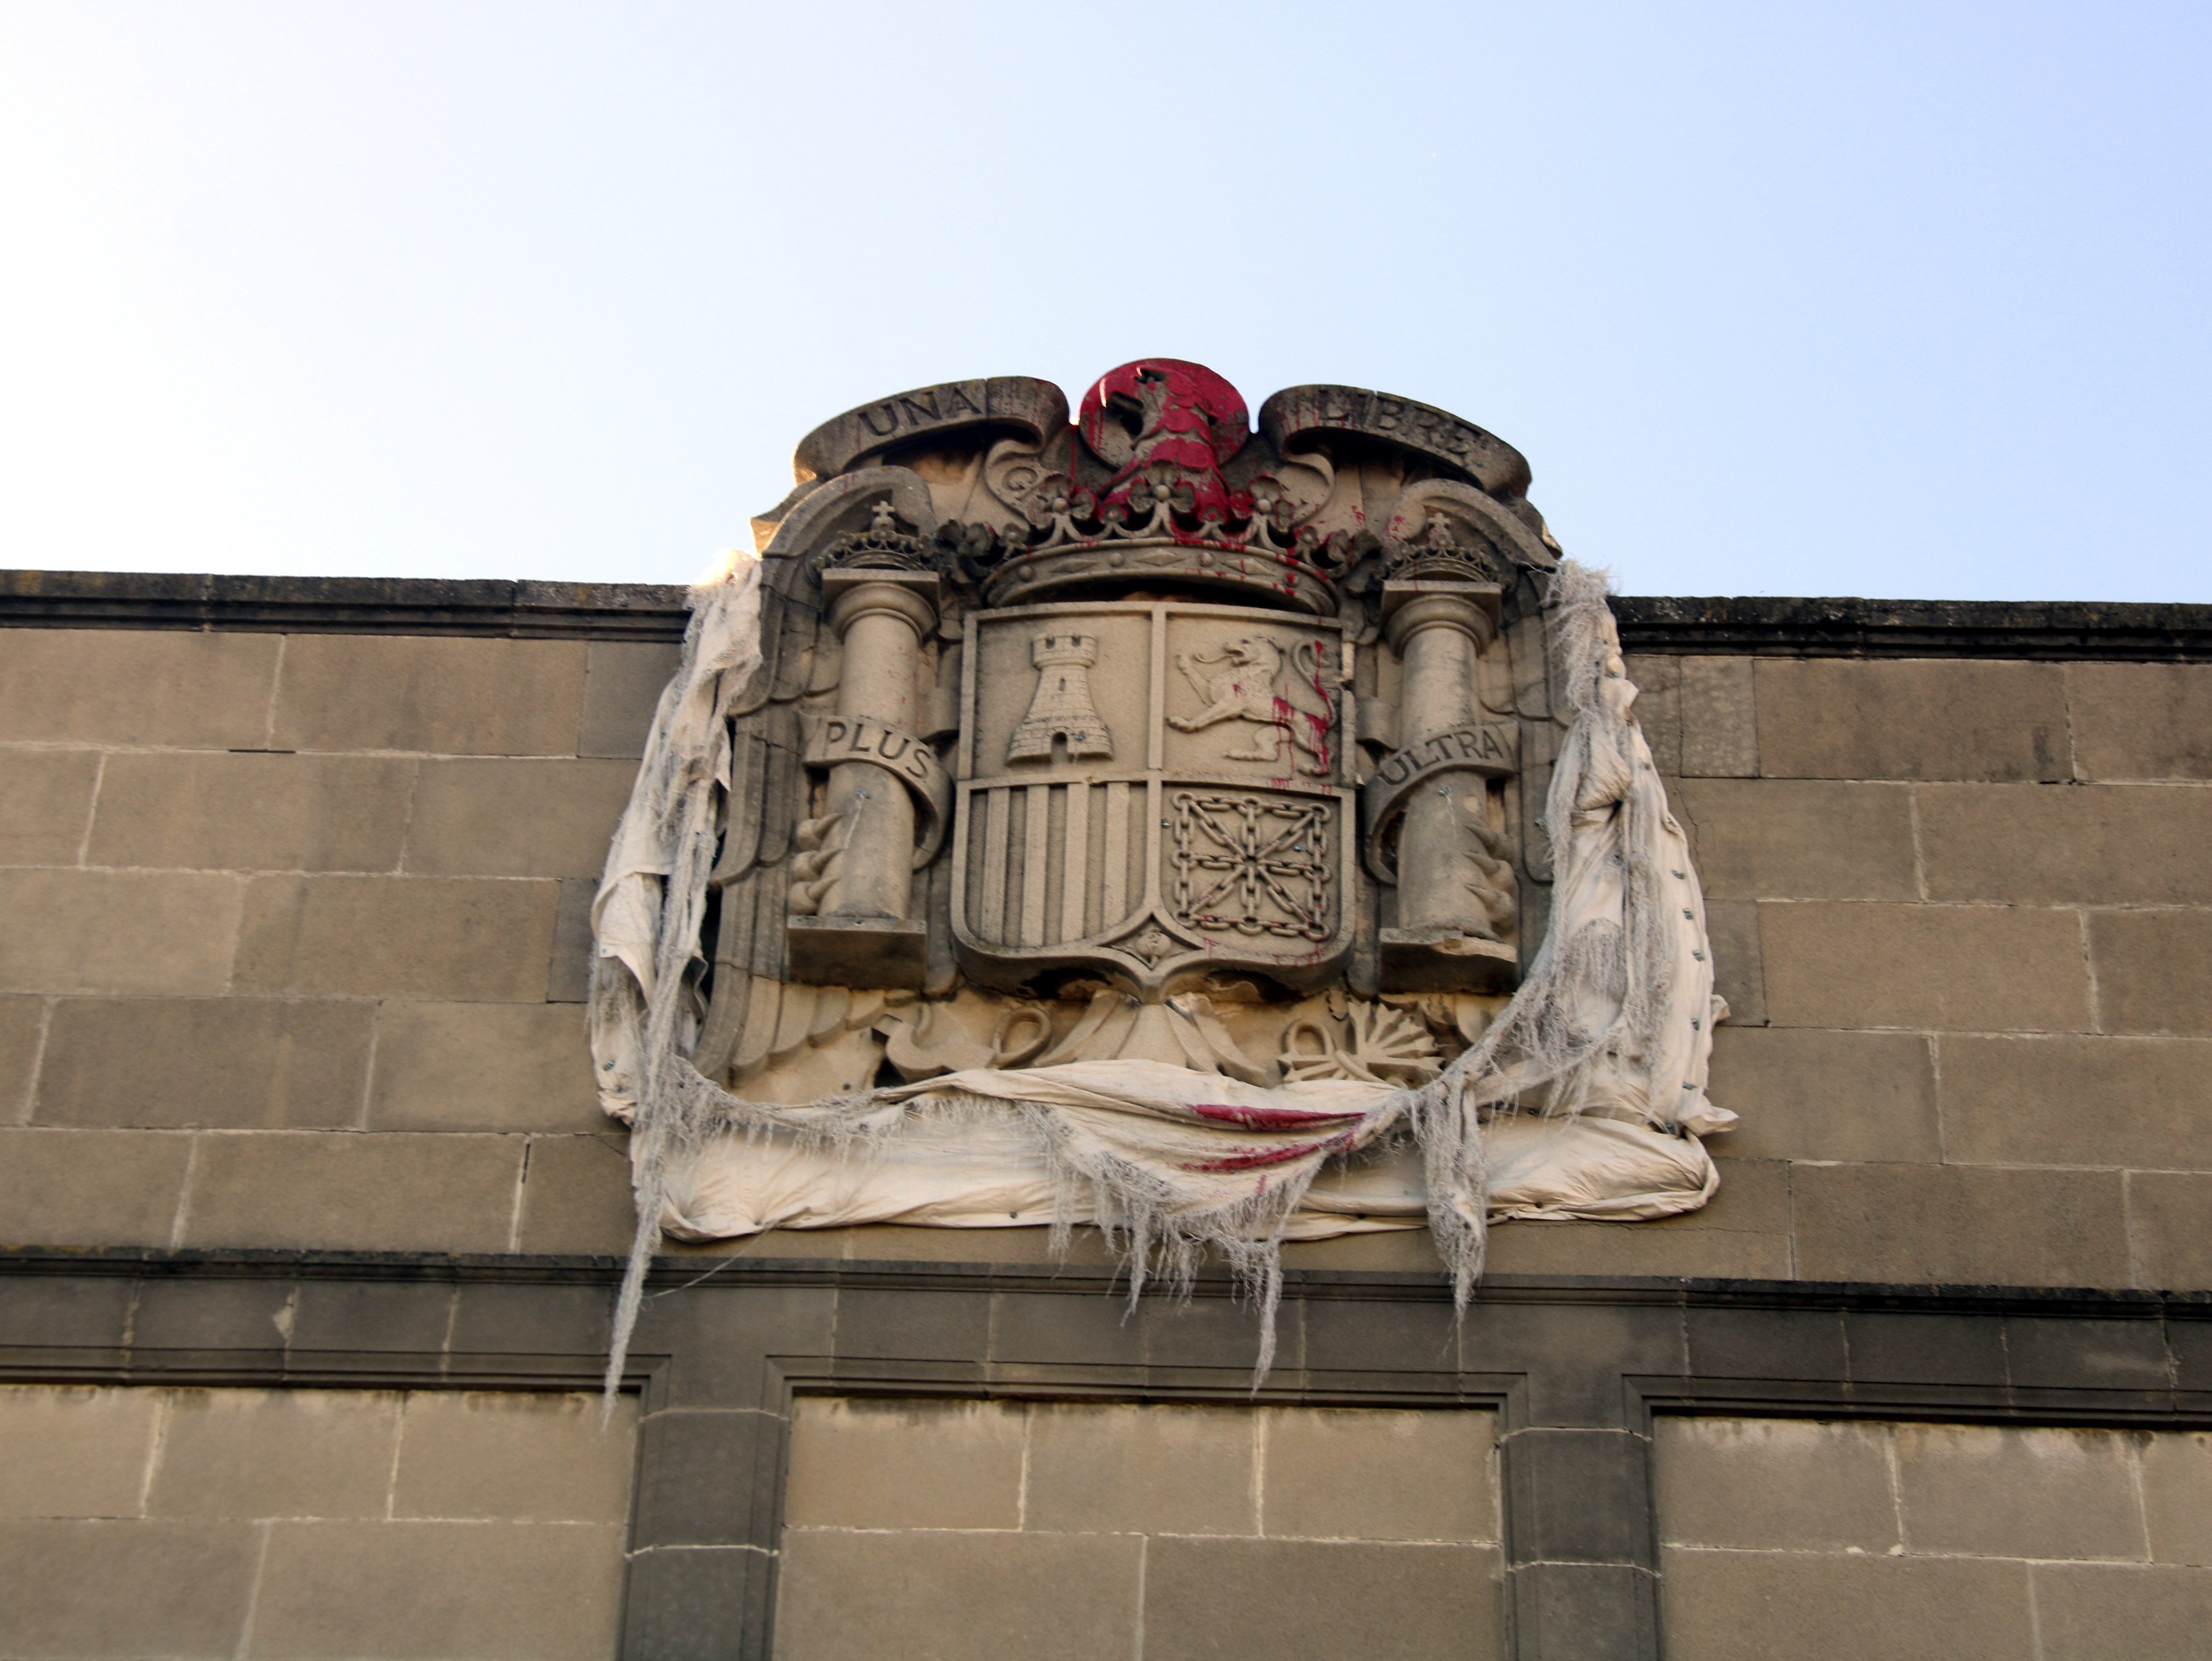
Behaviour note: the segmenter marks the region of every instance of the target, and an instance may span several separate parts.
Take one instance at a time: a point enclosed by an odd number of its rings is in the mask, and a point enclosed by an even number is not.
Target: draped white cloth
[[[941,1110],[900,1115],[896,1133],[830,1147],[782,1129],[709,1144],[672,1176],[664,1197],[663,1229],[692,1241],[739,1238],[776,1227],[823,1228],[878,1223],[954,1227],[1001,1227],[1102,1221],[1088,1186],[1067,1189],[1048,1130],[1022,1111],[955,1112],[960,1095],[1024,1106],[1050,1105],[1058,1134],[1085,1141],[1085,1161],[1111,1157],[1207,1210],[1262,1196],[1270,1180],[1311,1178],[1280,1229],[1285,1241],[1426,1226],[1428,1207],[1417,1150],[1376,1123],[1395,1092],[1365,1082],[1312,1081],[1262,1089],[1152,1062],[1108,1061],[1012,1072],[963,1073],[913,1090],[908,1101]],[[1490,1219],[1643,1220],[1697,1208],[1716,1190],[1719,1174],[1700,1141],[1614,1118],[1504,1116],[1485,1126]]]
[[[1282,1240],[1428,1221],[1462,1303],[1480,1271],[1488,1218],[1650,1218],[1702,1206],[1718,1178],[1697,1136],[1735,1122],[1704,1095],[1716,1000],[1701,892],[1639,729],[1601,579],[1569,563],[1554,576],[1549,617],[1573,715],[1547,799],[1556,885],[1550,928],[1519,991],[1484,1036],[1431,1084],[1410,1091],[1346,1080],[1261,1086],[1155,1062],[1110,1061],[1008,1071],[986,1069],[804,1104],[745,1101],[702,1076],[688,1059],[697,1030],[702,924],[720,829],[731,811],[729,705],[760,666],[760,563],[749,562],[696,593],[682,666],[663,697],[595,905],[591,1035],[603,1105],[630,1125],[639,1226],[617,1313],[609,1378],[615,1381],[653,1245],[663,1230],[692,1239],[873,1221],[972,1226],[1096,1222],[1121,1242],[1138,1287],[1153,1264],[1182,1273],[1210,1246],[1235,1265],[1273,1316]],[[1260,1371],[1272,1350],[1272,1318],[1263,1321]]]

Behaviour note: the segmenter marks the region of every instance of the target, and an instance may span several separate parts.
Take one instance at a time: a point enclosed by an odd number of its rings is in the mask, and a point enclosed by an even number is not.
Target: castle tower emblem
[[[1030,656],[1040,674],[1029,711],[1008,742],[1007,760],[1051,759],[1055,739],[1066,740],[1069,759],[1110,759],[1114,753],[1110,732],[1094,708],[1087,672],[1097,661],[1098,645],[1096,635],[1046,633],[1035,638]]]

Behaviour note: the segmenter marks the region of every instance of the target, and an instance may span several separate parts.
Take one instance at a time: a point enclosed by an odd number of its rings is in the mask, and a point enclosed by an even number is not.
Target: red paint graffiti
[[[1082,399],[1078,424],[1086,447],[1117,468],[1100,498],[1104,506],[1130,508],[1133,491],[1142,498],[1134,505],[1149,512],[1155,499],[1170,500],[1177,512],[1214,525],[1251,513],[1249,492],[1231,490],[1218,470],[1249,441],[1250,428],[1245,402],[1230,382],[1203,366],[1173,359],[1147,359],[1121,366],[1101,377]]]
[[[1296,1162],[1316,1153],[1350,1147],[1357,1131],[1348,1129],[1335,1135],[1278,1149],[1258,1151],[1216,1160],[1185,1163],[1178,1168],[1201,1174],[1231,1174],[1246,1171],[1267,1169]]]
[[[1255,1107],[1226,1104],[1195,1104],[1190,1110],[1208,1121],[1235,1124],[1246,1129],[1266,1130],[1294,1130],[1344,1123],[1362,1116],[1358,1111],[1338,1112],[1279,1108]]]

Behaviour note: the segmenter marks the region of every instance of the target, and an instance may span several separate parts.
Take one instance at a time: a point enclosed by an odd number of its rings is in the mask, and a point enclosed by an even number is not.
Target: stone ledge
[[[2077,602],[1978,602],[1839,598],[1623,596],[1613,601],[1624,647],[1630,652],[1693,655],[1887,658],[1966,657],[2021,660],[2212,663],[2212,605]]]
[[[2134,1320],[2172,1317],[2212,1320],[2212,1290],[1734,1279],[1708,1277],[1501,1274],[1485,1276],[1474,1291],[1477,1304],[1527,1303],[1953,1314],[2004,1314]],[[0,1245],[0,1277],[49,1275],[305,1279],[611,1285],[622,1277],[623,1260],[608,1255],[483,1253],[281,1248],[61,1247]],[[1040,1268],[985,1262],[732,1257],[710,1271],[714,1286],[842,1286],[871,1289],[1121,1292],[1124,1271],[1116,1265],[1072,1263]],[[1442,1274],[1364,1269],[1285,1269],[1285,1292],[1398,1301],[1449,1300],[1450,1287]],[[700,1281],[711,1256],[656,1256],[647,1281],[653,1287]],[[1228,1271],[1206,1268],[1194,1277],[1194,1295],[1236,1299],[1240,1290]]]
[[[415,579],[320,578],[12,570],[0,573],[0,626],[165,630],[680,642],[688,619],[684,589],[678,586]]]
[[[1656,1657],[1650,1548],[1657,1536],[1645,1456],[1655,1413],[2190,1430],[2212,1427],[2212,1295],[1623,1277],[1498,1275],[1480,1290],[1465,1346],[1439,1349],[1452,1317],[1442,1275],[1340,1270],[1292,1274],[1285,1305],[1289,1354],[1256,1392],[1249,1369],[1249,1312],[1200,1309],[1125,1321],[1111,1269],[1074,1264],[1054,1277],[990,1263],[908,1265],[746,1258],[701,1275],[696,1257],[656,1263],[657,1290],[624,1382],[641,1409],[626,1656],[766,1653],[771,1626],[777,1496],[794,1398],[811,1396],[1498,1410],[1504,1529],[1517,1618],[1572,1637],[1562,1652],[1596,1654],[1583,1634],[1614,1634],[1608,1657]],[[568,1391],[596,1386],[617,1263],[611,1258],[405,1253],[0,1250],[0,1378],[12,1383]],[[1225,1299],[1227,1279],[1206,1275],[1201,1298]],[[721,1623],[702,1643],[701,1609]]]
[[[382,634],[680,642],[688,617],[681,586],[49,571],[0,570],[0,627],[100,628],[253,632]],[[1619,596],[1613,603],[1629,652],[1698,655],[1929,657],[2212,663],[2212,605],[2074,602],[1978,602],[1838,598]]]

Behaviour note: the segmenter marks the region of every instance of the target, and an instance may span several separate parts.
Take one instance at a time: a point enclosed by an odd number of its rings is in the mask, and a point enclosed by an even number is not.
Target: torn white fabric
[[[1265,1087],[1164,1063],[1125,1060],[966,1074],[800,1104],[746,1101],[717,1086],[692,1067],[707,885],[729,803],[729,705],[759,668],[759,563],[744,562],[727,580],[696,590],[682,664],[663,697],[597,902],[591,1034],[603,1104],[629,1124],[638,1225],[616,1313],[607,1387],[617,1385],[652,1250],[664,1226],[696,1237],[750,1215],[759,1226],[832,1226],[908,1197],[897,1219],[961,1225],[1005,1199],[1012,1224],[1047,1208],[1057,1237],[1079,1221],[1105,1229],[1130,1264],[1133,1297],[1157,1271],[1185,1281],[1204,1250],[1223,1255],[1261,1306],[1259,1376],[1271,1361],[1281,1242],[1328,1227],[1387,1159],[1352,1160],[1409,1131],[1421,1152],[1418,1190],[1387,1176],[1344,1225],[1408,1214],[1416,1190],[1462,1307],[1480,1270],[1488,1217],[1652,1216],[1703,1204],[1718,1179],[1695,1135],[1734,1123],[1704,1098],[1715,1000],[1701,894],[1639,730],[1601,578],[1568,563],[1553,579],[1551,619],[1573,720],[1553,775],[1546,810],[1557,884],[1551,928],[1519,991],[1480,1042],[1419,1090],[1333,1080]]]
[[[781,1131],[712,1144],[672,1177],[664,1198],[663,1232],[696,1243],[744,1238],[777,1228],[820,1229],[877,1224],[969,1228],[1037,1226],[1052,1223],[1061,1198],[1052,1161],[1032,1126],[1018,1115],[958,1117],[917,1113],[905,1119],[901,1135],[857,1148],[828,1149]],[[1558,1121],[1533,1116],[1498,1116],[1485,1126],[1489,1220],[1643,1221],[1699,1208],[1716,1189],[1719,1175],[1701,1141],[1635,1124],[1588,1116]],[[1322,1171],[1285,1221],[1279,1238],[1288,1242],[1426,1226],[1428,1205],[1418,1148],[1409,1140],[1395,1139]],[[1096,1224],[1086,1195],[1075,1195],[1070,1222]]]

